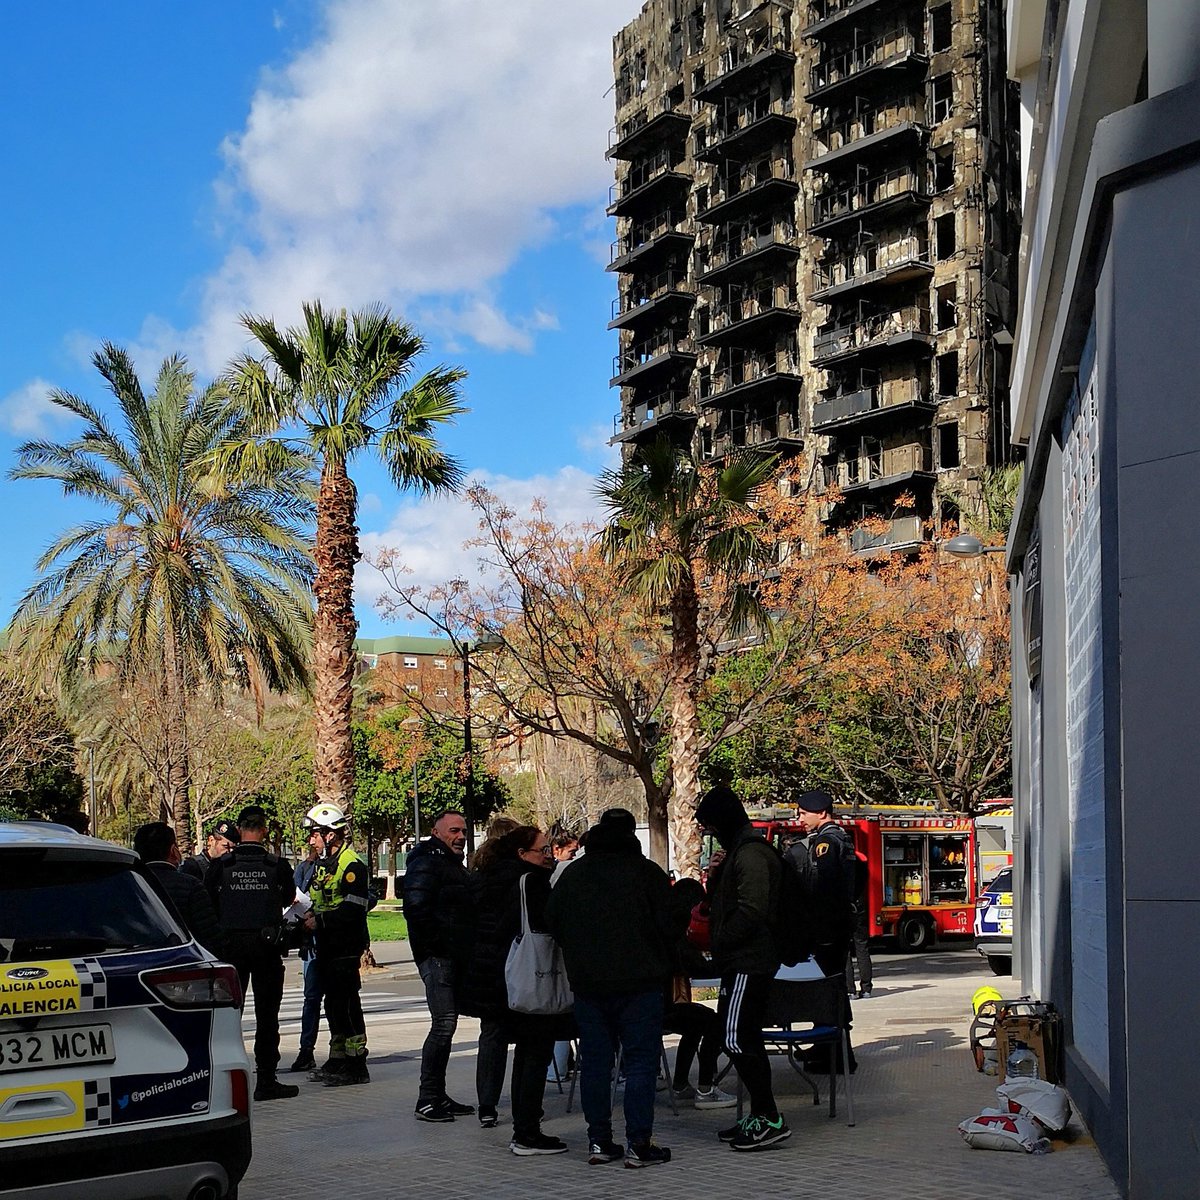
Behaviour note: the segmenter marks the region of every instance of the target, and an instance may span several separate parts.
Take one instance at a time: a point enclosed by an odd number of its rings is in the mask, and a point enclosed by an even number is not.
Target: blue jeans
[[[662,990],[604,996],[575,994],[574,1011],[580,1035],[580,1092],[590,1142],[612,1141],[612,1114],[611,1097],[612,1075],[617,1045],[622,1049],[625,1079],[624,1104],[625,1132],[628,1143],[639,1144],[649,1140],[653,1131],[655,1093],[663,1026],[664,999]]]
[[[303,1001],[299,1047],[301,1051],[312,1052],[315,1048],[318,1036],[323,992],[320,974],[314,955],[310,955],[302,961],[303,987]]]
[[[422,1047],[420,1087],[417,1105],[436,1103],[446,1098],[446,1085],[445,1078],[458,1018],[457,1008],[453,990],[454,964],[449,958],[428,957],[420,963],[418,969],[425,988],[427,1003],[431,1018],[431,1028]]]

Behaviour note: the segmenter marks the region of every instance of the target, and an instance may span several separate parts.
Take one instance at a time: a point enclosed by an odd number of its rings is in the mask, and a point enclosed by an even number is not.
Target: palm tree
[[[161,714],[167,747],[156,783],[182,839],[188,831],[189,768],[186,712],[189,695],[206,688],[217,696],[231,679],[255,689],[282,689],[307,680],[311,565],[307,528],[312,512],[312,487],[304,460],[281,461],[273,477],[230,480],[213,470],[212,455],[226,440],[246,437],[245,420],[228,407],[219,385],[197,393],[194,377],[180,356],[164,360],[150,395],[145,394],[127,352],[106,342],[92,360],[117,400],[121,419],[116,425],[97,407],[75,395],[55,390],[49,401],[86,424],[82,433],[70,442],[29,441],[20,447],[11,478],[56,480],[65,495],[85,498],[105,514],[64,531],[36,563],[41,577],[21,599],[15,619],[12,642],[31,656],[36,669],[57,671],[67,683],[79,675],[115,672],[133,689],[141,687]]]
[[[610,516],[601,536],[604,553],[617,566],[626,585],[643,600],[669,617],[671,640],[669,671],[671,716],[670,737],[672,783],[668,814],[651,814],[651,854],[665,863],[665,824],[669,829],[680,871],[693,875],[698,865],[699,839],[693,818],[700,788],[698,693],[701,681],[701,615],[705,609],[711,625],[737,635],[768,623],[749,571],[772,553],[765,525],[753,507],[755,492],[773,477],[777,460],[750,452],[731,458],[721,470],[700,467],[691,453],[662,438],[636,449],[620,470],[606,471],[601,477],[597,491]]]
[[[463,369],[437,366],[414,379],[414,361],[426,348],[418,333],[379,306],[355,312],[326,312],[319,302],[304,304],[302,325],[281,331],[270,318],[243,315],[241,321],[265,351],[261,359],[248,355],[231,364],[227,377],[232,399],[249,418],[257,439],[227,451],[225,461],[233,469],[267,470],[278,457],[301,452],[320,465],[317,509],[314,650],[314,782],[317,801],[349,807],[353,793],[354,771],[351,719],[357,625],[353,605],[353,575],[359,556],[356,489],[347,469],[354,456],[370,450],[379,456],[399,489],[413,487],[424,493],[458,490],[463,475],[459,464],[441,448],[434,434],[466,409],[458,402]]]

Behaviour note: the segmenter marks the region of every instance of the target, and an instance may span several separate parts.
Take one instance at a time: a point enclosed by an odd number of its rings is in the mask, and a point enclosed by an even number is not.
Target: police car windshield
[[[41,957],[114,953],[134,948],[157,948],[181,944],[185,940],[147,882],[126,864],[109,862],[9,860],[0,861],[0,961],[24,961]]]

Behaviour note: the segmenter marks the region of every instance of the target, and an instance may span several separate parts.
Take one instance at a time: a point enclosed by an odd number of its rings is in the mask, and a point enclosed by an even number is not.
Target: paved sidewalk
[[[577,1101],[572,1114],[552,1083],[547,1088],[545,1129],[569,1142],[569,1155],[520,1159],[508,1153],[509,1127],[483,1131],[473,1116],[448,1125],[427,1125],[413,1120],[421,1043],[428,1027],[405,943],[375,946],[382,970],[372,975],[371,988],[392,987],[396,1010],[369,1016],[371,1086],[330,1090],[305,1081],[299,1099],[255,1106],[255,1158],[241,1190],[242,1200],[302,1200],[343,1192],[364,1200],[417,1195],[428,1200],[488,1192],[493,1197],[607,1198],[618,1190],[633,1195],[686,1192],[708,1200],[740,1200],[763,1195],[847,1196],[862,1200],[1029,1200],[1044,1195],[1060,1200],[1114,1200],[1119,1195],[1087,1133],[1076,1122],[1048,1156],[969,1150],[956,1130],[957,1122],[995,1104],[994,1081],[975,1072],[968,1045],[971,994],[985,982],[1006,988],[968,948],[914,956],[881,956],[877,961],[875,995],[855,1004],[855,1040],[860,1067],[853,1079],[857,1125],[848,1129],[841,1099],[838,1118],[830,1120],[822,1080],[822,1104],[815,1108],[799,1076],[781,1059],[774,1059],[776,1092],[794,1134],[788,1143],[756,1155],[735,1155],[714,1138],[732,1113],[683,1110],[674,1117],[660,1092],[655,1139],[674,1151],[671,1164],[636,1173],[617,1163],[597,1168],[586,1165],[586,1136]],[[461,1020],[449,1069],[449,1089],[456,1098],[473,1103],[477,1022]]]

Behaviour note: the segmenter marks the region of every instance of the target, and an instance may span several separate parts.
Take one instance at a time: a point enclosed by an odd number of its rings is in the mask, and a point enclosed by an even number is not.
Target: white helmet
[[[309,810],[304,818],[303,825],[305,829],[345,830],[349,821],[342,809],[331,803],[320,803]]]

